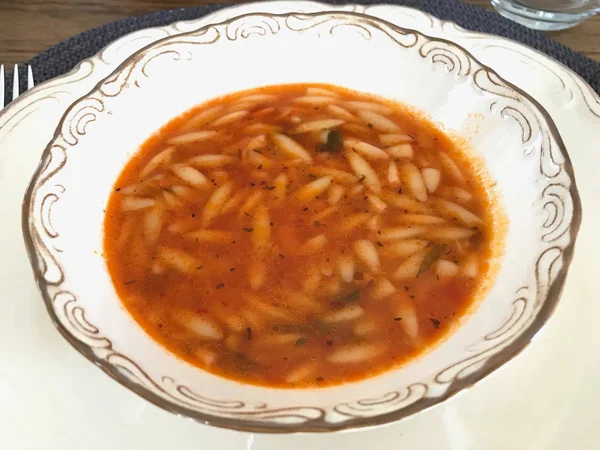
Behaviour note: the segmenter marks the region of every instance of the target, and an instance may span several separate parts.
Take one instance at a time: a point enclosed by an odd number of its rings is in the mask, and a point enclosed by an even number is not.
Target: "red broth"
[[[182,359],[209,372],[242,382],[273,387],[319,387],[359,380],[382,373],[410,360],[446,337],[481,293],[489,278],[493,236],[493,204],[482,179],[456,143],[429,122],[398,104],[329,85],[287,85],[267,87],[226,96],[201,105],[171,121],[146,141],[120,174],[106,210],[104,252],[116,291],[133,317],[154,339]]]

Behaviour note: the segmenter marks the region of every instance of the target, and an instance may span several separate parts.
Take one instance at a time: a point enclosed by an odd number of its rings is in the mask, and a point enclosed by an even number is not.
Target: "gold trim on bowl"
[[[321,12],[305,14],[247,14],[189,32],[162,39],[129,57],[108,77],[98,83],[92,91],[69,107],[62,118],[52,140],[45,150],[23,200],[22,225],[25,242],[36,280],[53,323],[66,340],[79,352],[121,384],[161,408],[206,424],[243,431],[281,433],[298,432],[324,432],[379,425],[398,420],[433,406],[470,387],[520,353],[551,316],[558,302],[568,270],[581,220],[581,205],[570,160],[558,131],[549,115],[535,99],[500,77],[490,68],[481,64],[467,51],[448,40],[429,37],[417,31],[402,28],[385,21],[353,12]],[[153,59],[168,54],[173,57],[173,45],[201,43],[207,45],[225,39],[232,41],[254,35],[276,34],[283,28],[298,32],[324,26],[331,34],[338,26],[352,26],[366,39],[370,39],[371,28],[383,33],[402,47],[415,50],[433,64],[441,64],[458,76],[471,78],[478,89],[494,96],[497,100],[490,105],[490,110],[514,120],[520,125],[524,144],[541,134],[544,138],[534,149],[539,152],[539,175],[548,181],[540,199],[553,213],[543,226],[544,233],[540,238],[545,246],[536,263],[534,286],[522,286],[516,291],[512,315],[503,326],[483,337],[482,346],[469,357],[447,367],[434,377],[434,382],[446,387],[442,395],[428,397],[431,390],[427,383],[415,383],[379,397],[340,403],[331,408],[345,420],[330,422],[323,408],[308,405],[288,408],[271,408],[265,403],[246,404],[236,400],[218,400],[201,396],[166,375],[155,381],[134,361],[114,348],[111,340],[104,336],[99,329],[87,320],[85,311],[78,303],[76,295],[63,286],[66,282],[56,249],[46,245],[45,240],[59,237],[59,232],[52,227],[52,208],[66,187],[49,181],[67,165],[69,149],[77,145],[79,137],[86,133],[86,129],[105,109],[103,99],[117,96],[127,87],[137,86],[146,76],[145,65]],[[532,302],[542,306],[534,317],[527,316],[525,307]],[[562,267],[555,275],[550,272],[556,261],[562,261]],[[294,418],[296,423],[276,422],[284,418]],[[386,410],[381,414],[371,414],[377,406]],[[227,418],[210,412],[216,410],[226,413]],[[62,322],[56,311],[60,311],[68,323]],[[566,178],[569,183],[558,181],[559,175]],[[41,217],[38,224],[34,219],[36,212]],[[570,237],[565,245],[558,241]],[[465,374],[474,367],[478,367],[474,372]]]

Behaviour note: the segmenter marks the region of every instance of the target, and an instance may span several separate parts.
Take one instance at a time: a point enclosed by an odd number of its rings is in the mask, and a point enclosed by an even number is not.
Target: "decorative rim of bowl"
[[[44,150],[42,156],[27,188],[22,205],[22,229],[27,251],[37,284],[53,324],[72,347],[112,378],[128,389],[162,409],[204,424],[238,431],[275,433],[328,432],[376,426],[394,422],[432,407],[470,388],[522,352],[546,323],[556,309],[574,253],[574,248],[582,217],[581,203],[570,158],[557,128],[548,112],[530,95],[501,77],[491,68],[483,64],[468,51],[459,45],[447,39],[431,37],[417,30],[401,27],[382,19],[351,11],[323,11],[307,13],[251,13],[239,15],[221,22],[208,24],[194,30],[160,39],[130,55],[109,75],[98,82],[91,91],[71,104],[62,117],[51,140]],[[134,382],[106,358],[97,357],[91,346],[76,338],[58,318],[48,291],[49,285],[40,267],[45,267],[36,250],[44,245],[38,235],[32,217],[36,188],[44,169],[51,158],[51,150],[54,143],[61,135],[63,127],[71,112],[92,95],[100,91],[102,86],[138,63],[143,52],[183,37],[205,33],[212,28],[227,27],[243,18],[262,17],[274,20],[281,19],[288,28],[287,20],[291,18],[306,19],[321,17],[354,19],[388,34],[384,28],[400,33],[411,34],[425,41],[422,46],[432,42],[443,44],[463,54],[470,63],[494,77],[497,82],[511,90],[514,96],[526,99],[542,117],[564,160],[562,164],[570,182],[568,192],[571,197],[573,212],[568,228],[569,242],[561,250],[562,266],[548,287],[542,306],[527,328],[521,331],[513,341],[497,353],[487,357],[478,369],[465,377],[456,377],[449,382],[443,394],[433,397],[422,397],[410,405],[375,416],[365,417],[352,417],[342,422],[329,422],[324,419],[325,415],[298,424],[280,423],[270,423],[259,420],[228,418],[198,411],[166,400],[138,382]],[[166,392],[159,386],[132,360],[112,348],[112,341],[108,340],[109,356],[126,360],[134,366],[148,382],[161,392]],[[300,406],[269,411],[273,413],[285,413]],[[84,324],[99,332],[97,328],[82,318]],[[57,173],[62,165],[50,175]]]

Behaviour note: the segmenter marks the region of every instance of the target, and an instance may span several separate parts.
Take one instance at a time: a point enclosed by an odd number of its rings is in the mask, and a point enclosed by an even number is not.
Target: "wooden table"
[[[0,64],[11,64],[23,62],[52,45],[83,31],[106,23],[130,16],[143,14],[159,10],[210,3],[241,3],[241,1],[219,0],[58,0],[0,0]],[[597,16],[572,29],[550,34],[552,38],[600,62],[600,15]],[[469,0],[468,2],[491,9],[489,0]]]

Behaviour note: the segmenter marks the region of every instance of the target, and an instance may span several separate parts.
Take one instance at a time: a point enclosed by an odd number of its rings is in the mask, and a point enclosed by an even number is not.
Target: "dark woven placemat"
[[[347,3],[378,4],[383,3],[404,5],[420,9],[432,14],[441,19],[453,21],[465,28],[476,31],[489,33],[512,39],[545,53],[569,67],[576,72],[590,84],[594,90],[600,94],[600,64],[541,34],[505,19],[497,14],[472,5],[468,5],[456,0],[328,0],[327,3],[340,5]],[[111,42],[124,35],[140,29],[165,25],[177,21],[197,18],[230,5],[205,5],[157,12],[141,16],[128,18],[89,30],[59,43],[33,58],[26,63],[32,65],[36,84],[66,73],[74,67],[83,59],[94,55]],[[26,70],[21,70],[20,88],[22,93],[26,86]],[[6,102],[12,90],[12,76],[9,76],[6,92]]]

